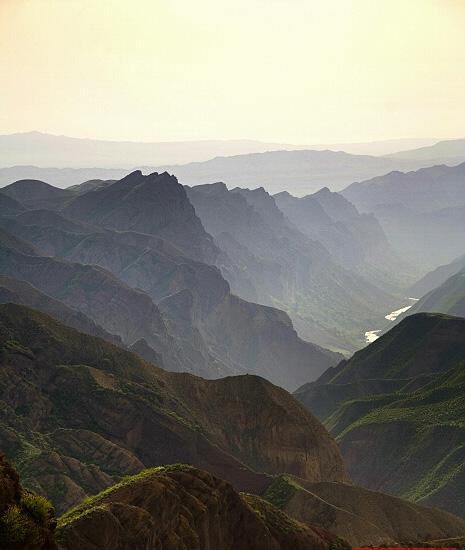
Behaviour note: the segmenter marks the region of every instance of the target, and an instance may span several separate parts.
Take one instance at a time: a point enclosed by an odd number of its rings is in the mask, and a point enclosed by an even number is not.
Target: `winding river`
[[[399,315],[407,311],[412,307],[414,302],[419,301],[415,298],[408,298],[412,303],[410,305],[404,306],[396,310],[389,313],[385,316],[385,319],[391,322],[395,321]],[[370,343],[374,342],[379,336],[383,329],[379,329],[375,330],[365,331],[365,342]]]

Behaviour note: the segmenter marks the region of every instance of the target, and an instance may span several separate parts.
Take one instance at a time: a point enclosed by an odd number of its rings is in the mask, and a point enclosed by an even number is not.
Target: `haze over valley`
[[[68,2],[7,0],[0,3],[0,69],[5,76],[0,104],[0,550],[347,550],[364,547],[465,548],[465,72],[465,11],[460,2],[337,0],[331,2],[266,0],[134,1],[114,0],[109,7],[90,0]]]

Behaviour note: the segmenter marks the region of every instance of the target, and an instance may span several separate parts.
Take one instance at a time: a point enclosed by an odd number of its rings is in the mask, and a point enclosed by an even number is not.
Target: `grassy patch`
[[[192,469],[190,465],[177,463],[169,465],[150,468],[143,470],[137,474],[131,476],[127,476],[123,478],[116,484],[95,495],[89,497],[85,499],[77,506],[68,511],[59,518],[58,523],[58,527],[63,527],[78,519],[87,513],[99,506],[105,498],[122,488],[144,480],[156,475],[166,474],[175,471],[188,471]]]
[[[292,497],[301,487],[288,476],[283,475],[276,478],[268,488],[263,496],[264,499],[280,509],[282,509]]]

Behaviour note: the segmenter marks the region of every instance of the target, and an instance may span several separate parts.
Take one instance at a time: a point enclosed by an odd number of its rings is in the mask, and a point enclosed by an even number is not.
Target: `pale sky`
[[[151,141],[174,140],[247,138],[294,143],[330,143],[413,137],[465,137],[465,0],[0,0],[0,134],[36,130],[70,136]]]

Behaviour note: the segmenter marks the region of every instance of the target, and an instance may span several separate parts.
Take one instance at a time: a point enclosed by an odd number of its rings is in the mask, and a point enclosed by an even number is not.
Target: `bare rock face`
[[[62,517],[57,535],[63,550],[88,550],[97,548],[101,550],[128,549],[160,550],[164,549],[191,550],[296,550],[313,549],[324,550],[337,543],[344,549],[344,543],[325,531],[311,528],[295,522],[269,504],[255,497],[243,497],[233,490],[231,485],[203,471],[182,465],[175,465],[170,467],[148,470],[124,481],[79,506]]]
[[[183,374],[167,373],[165,379],[190,410],[193,417],[212,434],[220,445],[257,471],[264,471],[274,475],[285,471],[312,481],[348,481],[338,448],[335,442],[316,418],[302,407],[283,389],[273,385],[261,378],[247,375],[216,380],[207,380]]]
[[[5,550],[58,550],[54,537],[55,522],[53,509],[50,503],[43,498],[23,489],[19,482],[19,477],[16,471],[7,461],[4,456],[0,454],[0,549]]]
[[[174,177],[165,172],[160,174],[155,173],[145,176],[139,171],[135,171],[112,185],[78,196],[66,206],[65,213],[71,217],[113,229],[156,235],[173,243],[182,250],[186,256],[213,264],[218,252],[210,235],[206,233],[192,206],[187,199],[185,190]]]

